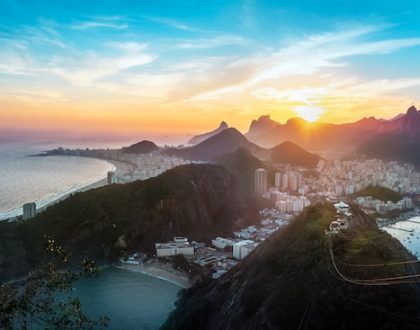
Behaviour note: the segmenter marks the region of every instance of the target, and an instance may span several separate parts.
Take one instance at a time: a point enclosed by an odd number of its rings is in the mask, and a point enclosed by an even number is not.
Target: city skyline
[[[308,0],[296,5],[290,0],[280,5],[273,1],[235,1],[228,4],[220,1],[204,2],[200,7],[189,1],[176,2],[134,3],[123,1],[110,1],[105,4],[75,2],[65,4],[45,1],[6,1],[3,6],[1,30],[0,99],[0,129],[7,131],[61,132],[66,135],[100,134],[113,136],[143,133],[147,135],[179,135],[194,134],[213,127],[223,120],[245,132],[252,120],[269,113],[274,120],[284,122],[289,118],[299,116],[307,120],[339,123],[355,121],[364,117],[393,118],[418,100],[414,91],[420,84],[420,72],[416,60],[420,54],[420,41],[418,17],[420,6],[413,1],[398,1],[400,10],[395,10],[397,1],[377,1],[337,5],[329,1],[324,7]]]

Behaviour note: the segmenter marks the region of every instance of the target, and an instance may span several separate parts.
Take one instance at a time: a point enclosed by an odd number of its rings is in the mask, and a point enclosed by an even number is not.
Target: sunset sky
[[[252,119],[268,113],[273,119],[283,122],[293,116],[338,123],[357,120],[365,116],[391,118],[419,101],[420,75],[420,1],[413,0],[325,1],[259,1],[255,0],[233,1],[103,1],[32,1],[2,0],[0,18],[0,130],[5,131],[61,132],[67,134],[106,134],[114,136],[195,134],[215,127],[223,120],[243,131],[247,130]]]

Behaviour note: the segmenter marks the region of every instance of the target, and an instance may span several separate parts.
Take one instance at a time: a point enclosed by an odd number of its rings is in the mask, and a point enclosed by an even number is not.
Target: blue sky
[[[166,130],[176,122],[180,132],[191,124],[199,130],[225,119],[244,130],[252,118],[268,113],[281,122],[294,115],[334,122],[349,121],[371,115],[388,118],[403,111],[417,99],[420,82],[420,1],[395,1],[254,1],[29,1],[3,0],[0,21],[0,127],[32,127],[44,128],[41,119],[64,129],[71,129],[65,125],[74,117],[73,126],[83,122],[105,130],[111,121],[120,129],[146,123],[150,130]],[[151,112],[167,121],[166,125],[157,123]],[[116,116],[116,111],[132,119],[130,123]],[[189,118],[184,126],[176,119]]]

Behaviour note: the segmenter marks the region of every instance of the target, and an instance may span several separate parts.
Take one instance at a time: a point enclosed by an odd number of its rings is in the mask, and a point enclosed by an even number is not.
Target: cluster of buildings
[[[218,278],[230,269],[249,254],[264,240],[277,230],[287,224],[290,217],[282,218],[282,214],[278,211],[274,209],[263,209],[260,213],[264,218],[261,222],[261,226],[250,226],[241,230],[234,232],[234,237],[229,238],[221,237],[217,237],[213,239],[210,246],[206,246],[206,243],[190,242],[184,237],[175,237],[173,241],[169,242],[155,244],[157,258],[164,258],[182,254],[186,259],[212,271],[213,278]]]
[[[397,210],[401,210],[401,211],[405,210],[412,209],[414,206],[412,198],[408,197],[404,197],[399,201],[395,203],[391,201],[385,202],[381,200],[374,199],[370,196],[365,197],[361,196],[355,199],[356,203],[363,208],[371,210],[381,214],[385,214],[391,211]]]
[[[280,172],[275,173],[273,182],[274,186],[270,186],[267,178],[268,174],[266,169],[257,169],[255,172],[255,192],[258,194],[270,199],[278,210],[283,213],[294,213],[301,212],[306,207],[310,205],[310,201],[304,195],[309,190],[307,186],[305,186],[303,175],[298,171],[288,170],[282,173]]]
[[[414,165],[394,162],[386,162],[379,160],[373,159],[371,160],[355,160],[349,161],[337,160],[329,162],[322,160],[317,164],[318,179],[313,179],[310,185],[312,194],[320,196],[335,197],[350,195],[369,186],[379,186],[388,188],[404,194],[420,194],[420,173],[416,172]]]
[[[338,233],[342,230],[349,229],[352,214],[350,211],[350,206],[342,201],[341,201],[333,205],[336,207],[336,216],[335,220],[332,221],[329,226],[329,230],[325,230],[325,234],[329,235]]]
[[[66,149],[60,148],[56,150],[61,155],[80,156],[96,158],[119,161],[132,167],[132,169],[129,173],[119,174],[117,178],[115,172],[113,178],[108,177],[108,183],[125,183],[137,180],[144,180],[158,175],[168,170],[178,166],[190,163],[191,162],[174,156],[170,156],[160,152],[159,150],[147,153],[139,154],[129,154],[125,153],[120,149]]]
[[[303,175],[298,171],[289,170],[282,173],[280,172],[275,173],[274,178],[274,182],[270,185],[268,181],[268,173],[266,169],[260,168],[255,171],[255,192],[260,195],[264,195],[269,191],[269,187],[273,187],[277,188],[277,190],[294,192],[303,194],[304,190],[300,189],[305,186],[304,185]]]
[[[283,213],[295,213],[303,211],[303,209],[311,204],[309,199],[302,195],[292,195],[286,192],[282,192],[275,189],[278,189],[276,188],[270,190],[270,200],[272,200],[278,210]]]

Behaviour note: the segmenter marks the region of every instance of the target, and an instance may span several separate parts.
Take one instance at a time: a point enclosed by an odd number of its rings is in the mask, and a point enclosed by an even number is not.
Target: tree
[[[45,236],[45,259],[40,268],[30,273],[25,280],[9,284],[0,285],[0,329],[93,329],[97,328],[102,329],[106,327],[109,321],[109,317],[103,316],[98,319],[92,319],[83,313],[80,300],[72,293],[72,283],[80,277],[98,276],[98,269],[93,261],[89,259],[81,260],[81,271],[71,271],[67,266],[69,259],[67,252],[50,237]]]

